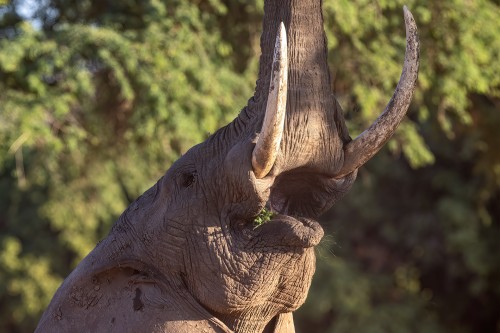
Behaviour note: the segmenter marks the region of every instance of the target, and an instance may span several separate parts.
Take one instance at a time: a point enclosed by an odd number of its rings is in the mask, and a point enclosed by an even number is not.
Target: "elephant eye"
[[[190,173],[184,173],[182,176],[181,182],[181,186],[187,188],[193,185],[196,181],[196,176],[197,176],[196,172],[192,172]]]

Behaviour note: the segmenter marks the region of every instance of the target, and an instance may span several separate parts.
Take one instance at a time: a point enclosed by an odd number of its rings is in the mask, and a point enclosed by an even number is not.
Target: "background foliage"
[[[173,159],[235,116],[251,94],[256,79],[263,0],[125,0],[121,1],[73,0],[0,0],[0,332],[31,332],[60,282],[106,233],[124,208],[163,174]],[[436,332],[500,332],[500,136],[497,131],[500,125],[500,7],[494,0],[407,1],[323,0],[335,92],[344,109],[352,137],[368,126],[386,104],[399,78],[405,41],[401,7],[407,4],[418,22],[422,44],[419,88],[408,117],[386,149],[362,169],[353,190],[323,220],[328,235],[318,250],[318,270],[307,302],[295,317],[299,332]]]

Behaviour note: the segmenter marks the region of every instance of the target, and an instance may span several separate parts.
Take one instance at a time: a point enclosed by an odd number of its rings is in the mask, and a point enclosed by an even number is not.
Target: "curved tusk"
[[[406,37],[407,41],[403,71],[395,91],[384,111],[367,130],[362,133],[354,140],[345,145],[344,150],[344,163],[341,169],[335,178],[341,178],[357,169],[374,156],[391,137],[406,114],[414,92],[418,75],[419,59],[419,41],[417,29],[414,19],[408,8],[404,5],[404,14],[406,29]]]
[[[257,142],[252,154],[252,162],[253,170],[257,178],[262,178],[266,176],[274,165],[279,150],[284,127],[284,122],[286,110],[288,65],[287,54],[287,44],[285,27],[282,21],[276,38],[269,91],[265,115],[261,131]]]

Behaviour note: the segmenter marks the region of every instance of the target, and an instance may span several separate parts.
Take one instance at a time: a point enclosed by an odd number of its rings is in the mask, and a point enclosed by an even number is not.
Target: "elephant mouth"
[[[335,179],[316,172],[316,170],[296,169],[278,175],[274,179],[266,205],[267,209],[275,213],[271,220],[256,228],[252,226],[252,234],[257,241],[255,245],[269,246],[309,248],[318,245],[324,234],[323,229],[316,219],[327,210],[349,190],[356,177],[355,172],[342,179]]]
[[[256,226],[255,219],[258,215],[251,217],[246,214],[233,218],[231,224],[235,237],[239,238],[242,244],[248,245],[252,248],[280,248],[285,250],[295,248],[310,248],[318,245],[324,235],[323,227],[316,220],[349,190],[356,177],[356,171],[341,179],[336,179],[312,169],[300,168],[281,173],[267,180],[271,182],[266,200],[263,206],[274,214],[271,219],[264,223]]]

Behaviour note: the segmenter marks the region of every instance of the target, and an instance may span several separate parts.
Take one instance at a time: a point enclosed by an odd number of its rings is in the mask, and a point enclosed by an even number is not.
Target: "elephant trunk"
[[[283,22],[286,28],[288,44],[288,90],[284,131],[279,153],[276,159],[274,172],[280,173],[299,168],[307,168],[315,172],[334,174],[343,166],[343,145],[349,140],[341,111],[331,92],[331,82],[327,59],[327,50],[326,39],[323,27],[322,0],[305,1],[301,0],[266,0],[261,41],[261,51],[259,75],[254,96],[248,106],[249,117],[254,119],[254,131],[259,132],[263,122],[268,96],[275,41],[280,22]]]
[[[273,95],[267,93],[272,75],[270,71],[274,46],[274,41],[280,22],[284,22],[288,37],[288,90],[286,100],[286,116],[282,140],[274,164],[274,175],[296,169],[340,179],[354,172],[378,152],[383,145],[389,140],[404,117],[411,101],[416,85],[419,63],[419,44],[416,24],[409,10],[404,6],[404,13],[407,37],[407,46],[403,71],[400,80],[392,98],[383,113],[369,128],[353,141],[349,138],[341,109],[331,92],[331,82],[327,59],[327,48],[320,0],[269,0],[265,2],[264,29],[261,39],[262,54],[260,60],[259,77],[254,97],[249,105],[250,116],[260,129],[264,117],[263,106],[265,101],[271,99]],[[268,123],[264,122],[261,132],[266,133]]]

